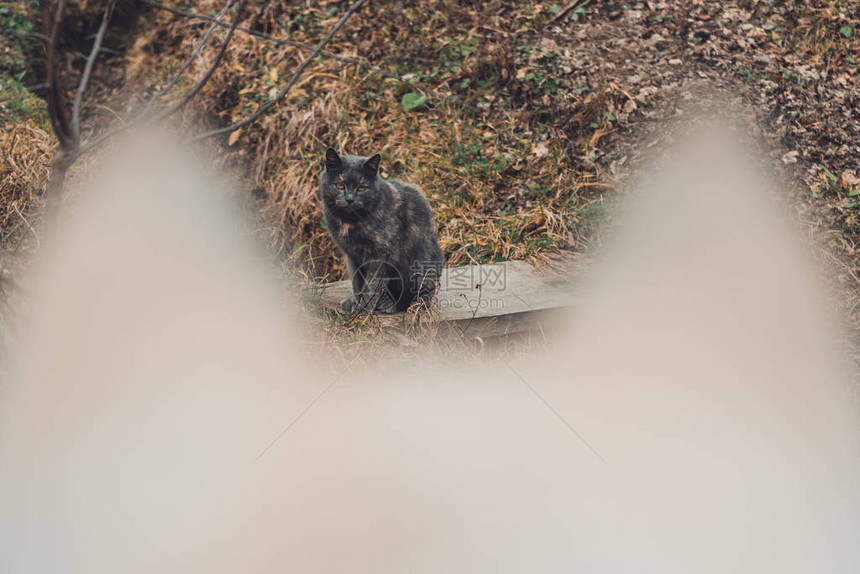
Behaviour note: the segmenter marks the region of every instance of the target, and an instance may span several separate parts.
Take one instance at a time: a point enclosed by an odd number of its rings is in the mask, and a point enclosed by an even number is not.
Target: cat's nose
[[[346,195],[344,198],[347,204],[353,204],[355,199],[353,195]]]

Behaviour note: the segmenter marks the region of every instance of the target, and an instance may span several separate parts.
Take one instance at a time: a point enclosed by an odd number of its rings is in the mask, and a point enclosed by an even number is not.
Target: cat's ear
[[[332,169],[341,167],[343,165],[343,161],[337,152],[337,151],[330,147],[326,150],[325,159],[325,167],[328,169]]]
[[[376,175],[379,169],[381,157],[378,153],[373,156],[369,158],[364,162],[363,167],[364,169],[369,171]]]

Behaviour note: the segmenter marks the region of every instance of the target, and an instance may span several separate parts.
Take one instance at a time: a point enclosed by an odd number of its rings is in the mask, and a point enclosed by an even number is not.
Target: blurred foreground
[[[638,194],[588,291],[588,303],[553,349],[533,359],[453,366],[434,357],[367,376],[346,369],[331,378],[296,352],[300,320],[289,315],[215,183],[199,175],[181,152],[148,136],[128,147],[45,248],[33,312],[12,374],[3,385],[0,424],[0,571],[4,573],[231,572],[695,572],[855,572],[860,559],[860,458],[856,389],[850,389],[818,289],[794,242],[731,140],[723,134],[689,142],[665,173]]]

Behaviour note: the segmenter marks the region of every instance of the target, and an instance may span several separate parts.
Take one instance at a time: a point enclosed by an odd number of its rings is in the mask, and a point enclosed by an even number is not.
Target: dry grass
[[[42,193],[49,173],[49,167],[56,145],[53,136],[30,120],[20,124],[8,126],[0,132],[0,228],[2,232],[0,243],[8,251],[17,251],[20,246],[33,242],[39,243],[36,228],[39,212],[43,203]]]
[[[453,101],[431,99],[423,106],[407,111],[400,102],[411,86],[326,58],[314,64],[275,113],[231,143],[228,162],[246,173],[247,188],[258,198],[267,223],[263,227],[279,253],[292,256],[310,277],[332,279],[343,277],[342,263],[322,224],[317,188],[321,155],[327,145],[356,154],[382,153],[384,173],[420,184],[424,188],[437,215],[441,244],[450,264],[521,259],[540,252],[582,246],[592,226],[579,224],[593,215],[585,208],[600,197],[602,187],[595,185],[593,169],[577,169],[570,155],[580,147],[579,131],[565,128],[602,125],[604,97],[573,98],[530,77],[519,82],[515,77],[512,48],[496,43],[481,44],[469,30],[481,21],[482,15],[445,2],[436,3],[433,21],[427,24],[422,12],[383,1],[373,8],[382,18],[365,13],[349,23],[334,51],[351,57],[376,56],[372,61],[397,74],[411,74],[440,93],[457,96]],[[193,117],[219,124],[245,117],[283,82],[305,53],[248,36],[233,41],[223,68],[216,74],[194,111]],[[259,7],[247,20],[263,32],[311,43],[333,22],[336,2],[324,2],[295,13],[273,6]],[[137,43],[129,58],[140,69],[141,53],[157,54],[163,83],[204,30],[204,25],[191,32],[187,20],[156,12],[150,29],[167,29],[182,39],[178,51],[168,35]],[[524,22],[536,23],[534,7],[524,7]],[[489,9],[506,9],[516,5],[499,1]],[[538,111],[525,104],[537,95]],[[431,59],[442,61],[442,70],[428,64]],[[551,117],[566,106],[565,117]],[[200,2],[196,8],[204,13],[208,5]],[[428,24],[434,33],[425,34]]]

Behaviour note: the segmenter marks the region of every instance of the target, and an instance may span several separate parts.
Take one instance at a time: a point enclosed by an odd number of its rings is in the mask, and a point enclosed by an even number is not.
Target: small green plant
[[[586,8],[583,6],[577,8],[571,13],[570,20],[577,22],[584,16]]]
[[[401,97],[401,105],[404,111],[408,112],[425,105],[427,101],[427,96],[424,94],[420,94],[413,92],[408,92]]]
[[[834,188],[838,187],[838,180],[836,176],[823,164],[819,164],[819,169],[821,169],[826,179],[830,186]]]
[[[2,30],[6,33],[13,34],[22,34],[32,31],[33,25],[29,18],[24,14],[18,11],[10,11],[9,7],[4,6],[0,6],[0,18],[3,22]]]
[[[608,203],[601,200],[597,200],[586,204],[579,210],[580,216],[579,224],[582,229],[593,231],[603,226],[606,222],[610,215],[610,211]]]
[[[21,81],[27,76],[24,70],[14,76],[10,76],[0,73],[0,115],[5,115],[5,119],[13,123],[19,123],[32,118],[42,129],[50,130],[50,125],[46,107],[44,101],[26,89]]]
[[[789,83],[795,83],[801,87],[805,86],[806,81],[803,77],[796,74],[790,71],[785,71],[782,75],[783,80]]]

